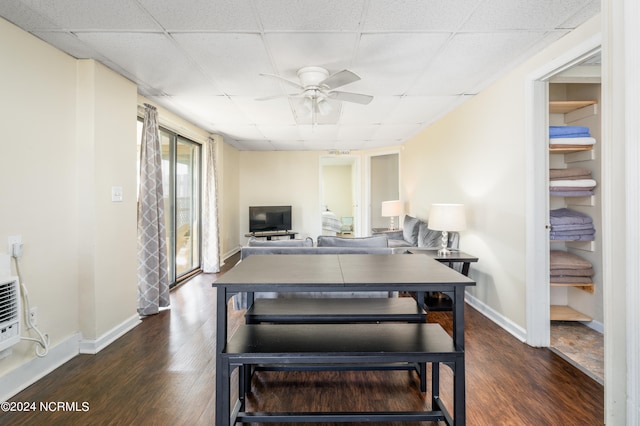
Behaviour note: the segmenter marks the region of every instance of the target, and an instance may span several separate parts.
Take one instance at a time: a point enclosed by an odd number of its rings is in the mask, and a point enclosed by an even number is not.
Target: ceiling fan
[[[305,107],[312,113],[312,123],[316,122],[315,118],[316,114],[326,115],[330,113],[332,108],[327,99],[356,103],[365,105],[370,103],[373,99],[373,96],[350,92],[338,91],[333,89],[355,82],[361,78],[350,70],[344,70],[331,74],[325,69],[321,67],[303,67],[297,71],[297,75],[300,81],[299,83],[273,74],[259,74],[263,76],[274,78],[291,86],[297,88],[299,92],[291,94],[277,95],[256,99],[259,100],[269,100],[283,97],[292,98],[301,98]]]

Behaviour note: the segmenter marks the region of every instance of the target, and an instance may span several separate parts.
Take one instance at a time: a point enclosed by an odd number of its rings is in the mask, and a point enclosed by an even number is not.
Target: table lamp
[[[448,231],[455,232],[464,230],[466,227],[466,219],[463,204],[432,204],[430,210],[428,220],[428,228],[437,231],[442,231],[442,242],[441,247],[438,251],[438,256],[447,256],[452,253],[448,248]]]
[[[390,217],[390,223],[389,230],[396,230],[395,225],[394,218],[398,216],[399,217],[402,213],[402,204],[400,200],[393,200],[389,201],[382,201],[382,208],[381,217]]]

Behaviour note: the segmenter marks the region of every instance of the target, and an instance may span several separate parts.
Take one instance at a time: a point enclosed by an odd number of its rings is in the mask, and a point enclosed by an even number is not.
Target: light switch
[[[123,200],[123,191],[122,187],[118,186],[113,186],[112,189],[111,194],[111,198],[112,202],[122,202]]]

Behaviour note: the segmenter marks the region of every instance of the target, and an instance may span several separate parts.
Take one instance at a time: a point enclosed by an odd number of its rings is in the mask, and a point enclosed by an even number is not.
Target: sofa
[[[259,240],[253,237],[249,240],[247,245],[241,248],[241,261],[252,255],[293,254],[392,254],[396,251],[388,245],[388,239],[386,235],[380,235],[358,238],[346,238],[335,236],[326,236],[322,235],[317,237],[317,244],[313,244],[312,238],[301,240],[279,240],[267,241]],[[312,293],[289,293],[283,294],[262,292],[255,293],[255,297],[269,298],[316,297],[396,297],[395,292],[348,292]],[[247,307],[247,301],[246,294],[242,293],[235,296],[233,304],[235,309],[243,309]]]
[[[374,233],[374,235],[386,235],[388,239],[388,245],[392,248],[401,248],[416,247],[428,249],[436,249],[441,247],[441,242],[442,232],[429,229],[427,221],[407,215],[405,215],[403,222],[402,229],[395,231],[387,231],[380,233]],[[448,232],[448,247],[456,250],[459,246],[459,232]]]

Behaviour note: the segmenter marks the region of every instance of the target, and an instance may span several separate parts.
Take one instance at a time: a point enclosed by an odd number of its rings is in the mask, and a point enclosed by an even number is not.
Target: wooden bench
[[[231,373],[234,369],[239,368],[239,397],[234,403],[234,409],[224,415],[232,425],[238,422],[356,422],[429,421],[444,421],[451,426],[455,421],[440,399],[439,384],[439,364],[443,363],[452,368],[454,375],[454,394],[464,397],[464,352],[455,348],[453,340],[439,324],[370,323],[366,324],[343,324],[337,327],[333,324],[308,324],[303,327],[295,324],[254,324],[242,325],[229,341],[221,356],[218,373],[225,383],[222,407],[231,407],[230,386]],[[246,389],[245,383],[246,365],[268,364],[273,365],[333,365],[407,363],[430,364],[432,368],[431,411],[375,412],[245,412]]]
[[[423,308],[411,297],[399,297],[395,298],[291,298],[269,299],[256,299],[245,315],[246,324],[255,324],[267,322],[276,323],[302,324],[319,323],[403,322],[416,323],[425,322],[427,315]]]
[[[413,323],[425,323],[427,315],[424,309],[411,297],[394,297],[392,298],[300,298],[256,299],[245,315],[245,323],[250,324],[268,323],[283,324],[335,324],[396,322]],[[245,386],[249,390],[252,375],[254,371],[271,371],[334,370],[415,370],[420,379],[420,392],[427,392],[426,363],[399,363],[370,365],[358,362],[352,365],[329,366],[271,365],[245,365]]]

